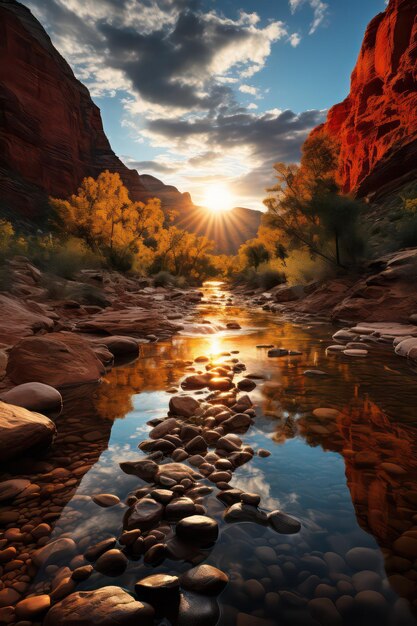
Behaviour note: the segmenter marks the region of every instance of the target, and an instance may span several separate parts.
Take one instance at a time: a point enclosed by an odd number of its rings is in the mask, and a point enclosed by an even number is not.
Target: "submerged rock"
[[[277,532],[283,534],[294,534],[299,532],[301,528],[301,523],[296,519],[278,510],[270,512],[267,517],[269,525]]]
[[[227,584],[229,579],[227,575],[217,568],[207,564],[202,564],[182,574],[180,581],[181,585],[183,588],[196,593],[212,596],[218,595],[224,589]]]
[[[93,591],[79,592],[73,593],[51,608],[44,621],[43,626],[151,626],[153,622],[154,611],[150,606],[137,601],[129,594],[118,586],[107,586]]]

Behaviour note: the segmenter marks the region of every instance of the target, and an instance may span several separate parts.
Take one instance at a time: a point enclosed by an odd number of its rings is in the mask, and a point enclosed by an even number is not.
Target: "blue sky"
[[[228,190],[234,205],[261,208],[265,187],[273,183],[272,163],[279,160],[293,161],[298,159],[300,147],[310,129],[323,119],[327,109],[348,95],[350,74],[355,63],[367,24],[373,16],[385,8],[384,0],[134,0],[30,0],[27,4],[47,29],[55,45],[70,63],[76,74],[90,89],[93,98],[101,109],[105,130],[115,151],[128,165],[190,192],[197,203],[203,203],[208,188],[221,184]]]

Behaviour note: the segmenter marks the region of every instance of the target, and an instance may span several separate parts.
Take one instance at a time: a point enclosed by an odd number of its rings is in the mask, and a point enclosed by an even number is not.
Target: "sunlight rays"
[[[230,210],[233,206],[234,198],[228,187],[223,184],[219,183],[217,184],[211,184],[207,186],[204,193],[203,204],[207,209],[214,213],[218,213]]]

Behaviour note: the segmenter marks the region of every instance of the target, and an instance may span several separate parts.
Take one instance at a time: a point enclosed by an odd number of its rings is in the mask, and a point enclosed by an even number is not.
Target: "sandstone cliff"
[[[91,99],[88,89],[76,79],[70,67],[53,46],[50,39],[42,27],[27,8],[14,0],[0,0],[0,192],[2,209],[29,219],[42,220],[47,209],[47,198],[48,194],[64,197],[75,191],[85,175],[97,175],[105,168],[119,172],[134,198],[140,199],[145,190],[136,171],[128,169],[113,152],[103,129],[100,111]]]
[[[323,130],[340,141],[340,177],[344,192],[354,192],[360,196],[384,193],[397,188],[407,181],[417,177],[417,2],[413,0],[390,0],[386,10],[375,17],[368,26],[356,66],[352,73],[350,94],[344,101],[330,109],[326,123],[313,132]]]

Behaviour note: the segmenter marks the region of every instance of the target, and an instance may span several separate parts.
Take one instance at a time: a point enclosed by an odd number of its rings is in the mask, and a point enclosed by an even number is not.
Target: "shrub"
[[[173,275],[166,271],[159,271],[153,278],[153,282],[155,287],[167,287],[175,285],[176,279]]]
[[[286,277],[285,273],[274,269],[266,269],[266,270],[259,272],[257,276],[257,280],[258,284],[262,289],[267,290],[271,289],[276,286],[286,283]]]

